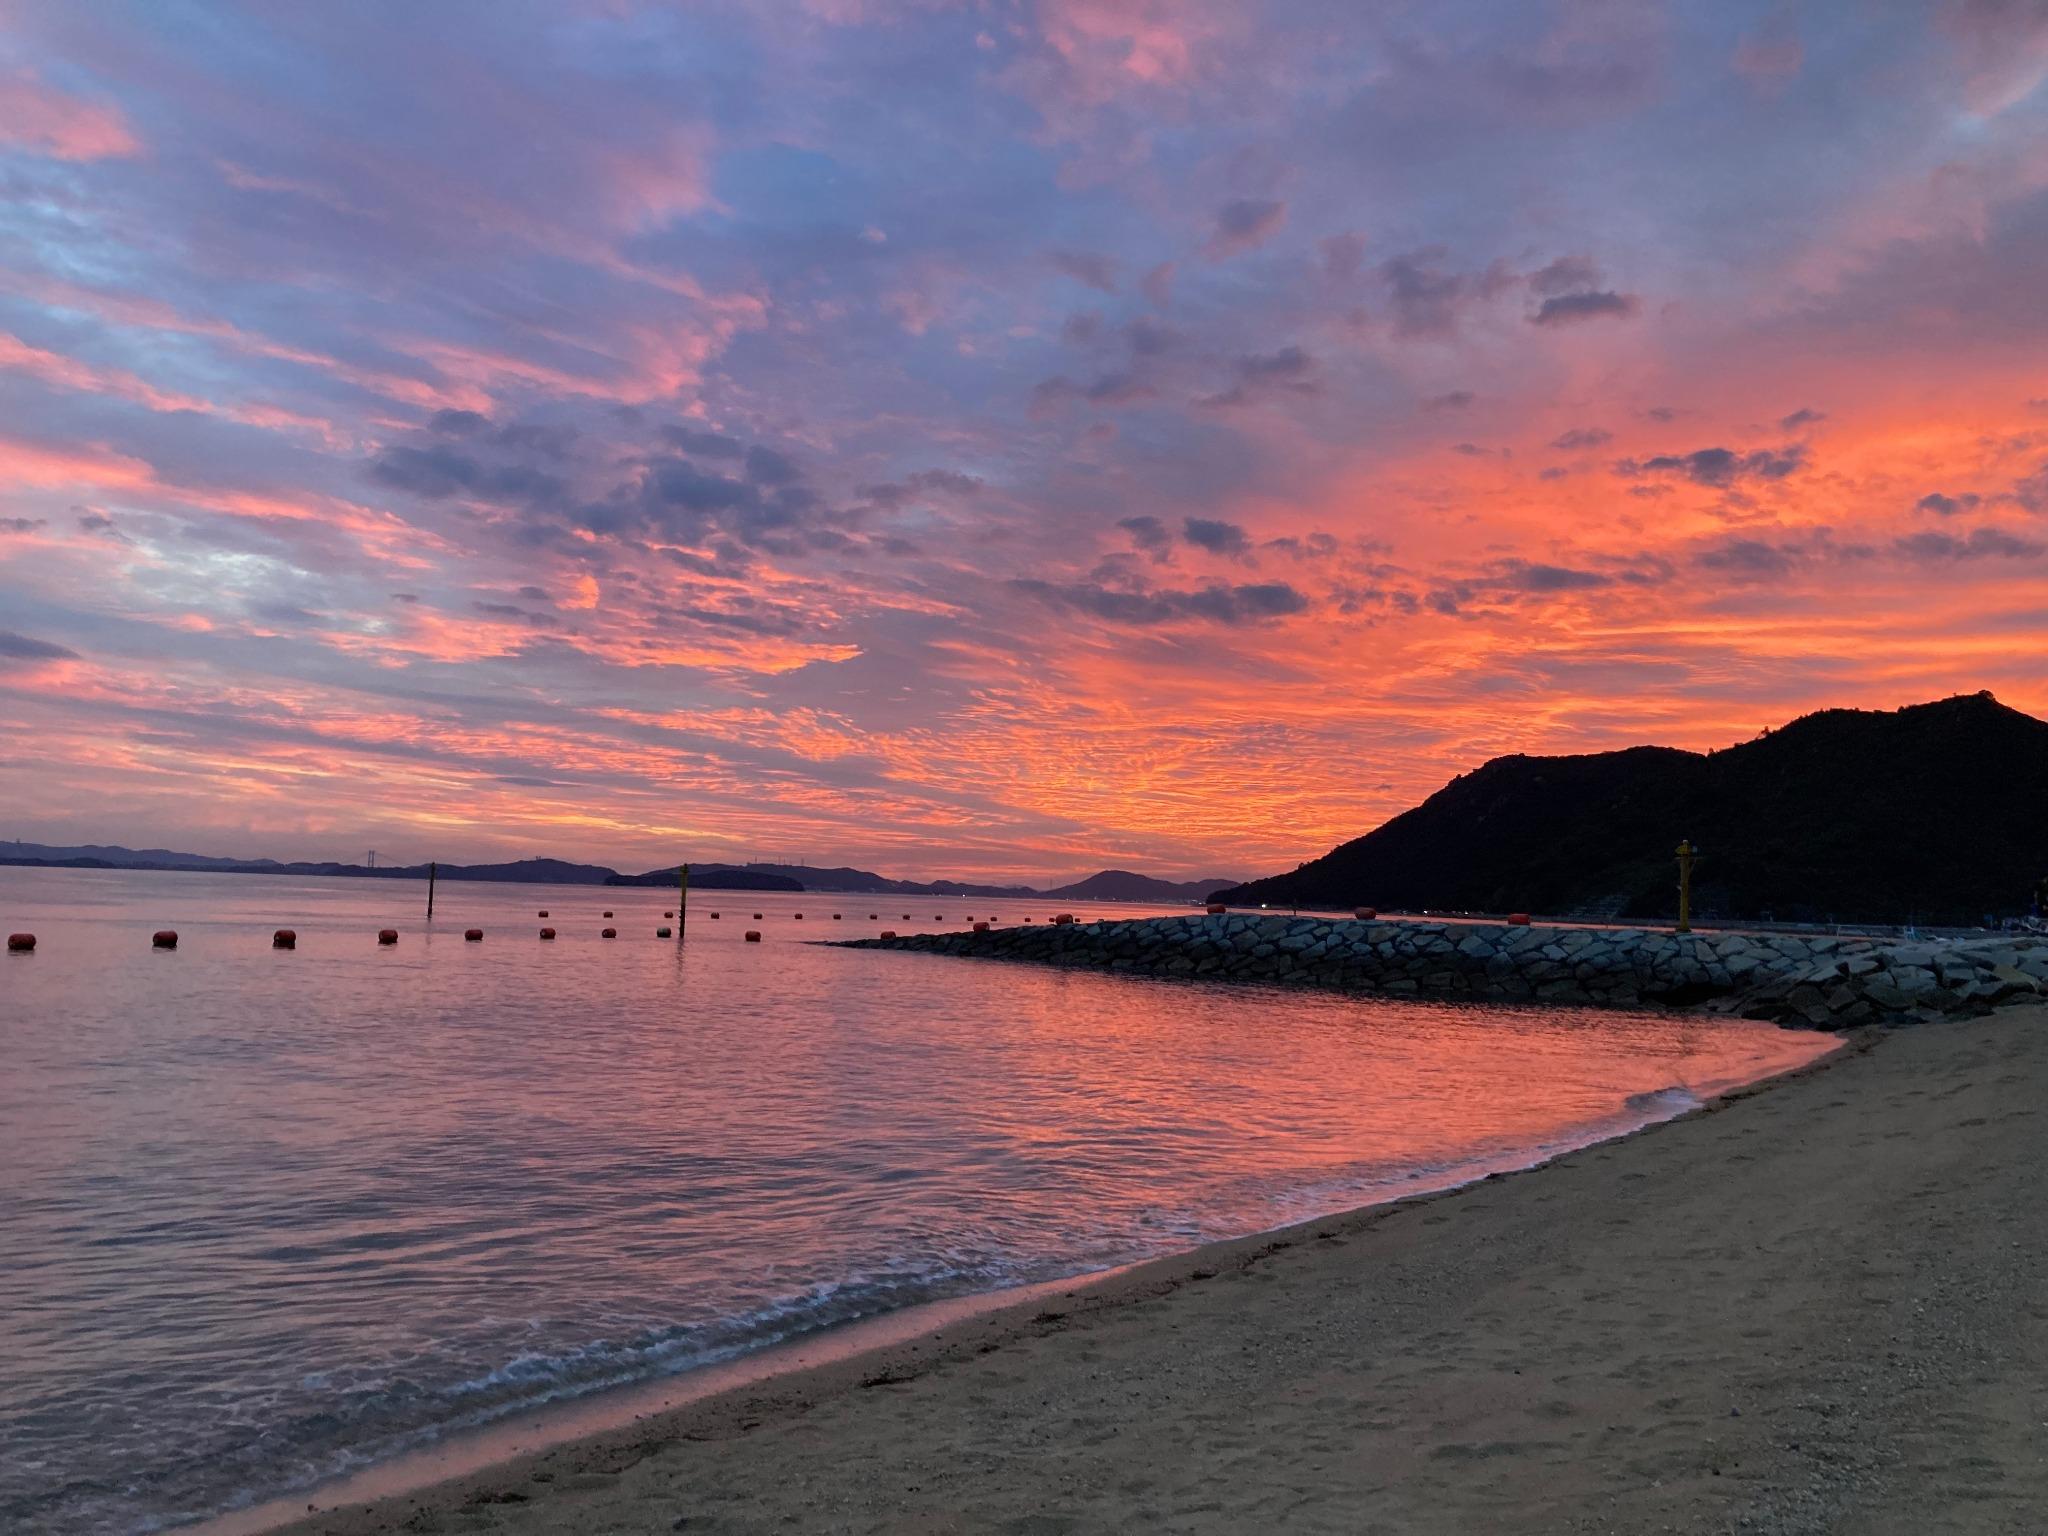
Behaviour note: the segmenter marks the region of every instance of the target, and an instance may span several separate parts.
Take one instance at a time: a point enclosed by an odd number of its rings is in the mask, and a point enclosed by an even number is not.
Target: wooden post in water
[[[1693,864],[1698,851],[1684,838],[1676,850],[1680,876],[1678,889],[1679,901],[1677,932],[1688,934],[1691,930],[1691,881]]]
[[[437,874],[437,863],[430,860],[426,915],[430,921],[434,913],[435,891],[435,886]]]
[[[686,935],[688,880],[688,864],[684,863],[679,866],[679,903],[677,911],[677,937],[679,944]]]

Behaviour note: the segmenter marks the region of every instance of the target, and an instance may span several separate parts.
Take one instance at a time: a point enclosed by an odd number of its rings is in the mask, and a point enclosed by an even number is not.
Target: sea
[[[1814,1060],[1832,1039],[1722,1018],[1348,997],[1295,988],[1151,979],[830,945],[878,932],[1048,921],[1060,907],[1038,900],[694,891],[680,937],[658,937],[678,898],[666,890],[441,882],[430,921],[420,881],[0,868],[0,931],[36,933],[36,950],[0,959],[0,1530],[144,1534],[296,1497],[507,1420],[679,1377],[889,1314],[1054,1281],[1515,1168],[1682,1113],[1712,1094]],[[1169,910],[1105,905],[1073,909],[1082,921]]]

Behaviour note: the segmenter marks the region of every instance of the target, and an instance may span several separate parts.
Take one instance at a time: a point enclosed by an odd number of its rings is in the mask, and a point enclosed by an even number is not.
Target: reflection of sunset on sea
[[[1984,688],[2036,715],[2048,710],[2047,26],[2038,7],[1961,1],[1802,18],[1777,6],[1336,7],[1079,1],[955,7],[883,4],[604,6],[419,14],[403,51],[348,7],[187,27],[165,11],[24,10],[0,45],[0,162],[15,193],[0,226],[0,748],[16,835],[323,858],[375,845],[452,859],[548,851],[633,865],[681,843],[709,861],[777,849],[930,874],[1038,879],[1110,863],[1191,874],[1278,869],[1369,827],[1494,753],[1729,743],[1820,705],[1889,706]]]

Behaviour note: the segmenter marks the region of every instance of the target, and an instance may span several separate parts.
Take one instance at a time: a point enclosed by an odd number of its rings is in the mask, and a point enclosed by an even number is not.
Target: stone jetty
[[[1697,1007],[1804,1027],[1839,1029],[1984,1013],[1999,1005],[2048,997],[2048,940],[2026,937],[1914,940],[1811,934],[1672,931],[1588,926],[1300,916],[1237,912],[910,935],[849,941],[848,947],[897,949],[1164,976],[1304,985],[1373,994],[1600,1005]]]

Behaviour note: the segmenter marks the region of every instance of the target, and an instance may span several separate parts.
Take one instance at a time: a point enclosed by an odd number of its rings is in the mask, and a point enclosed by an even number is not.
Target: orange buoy
[[[804,915],[800,912],[793,914],[794,920],[802,920]]]
[[[1071,925],[1076,921],[1072,913],[1056,914],[1052,920],[1054,924],[1060,926]]]
[[[664,925],[659,927],[655,931],[655,937],[664,939],[672,937],[672,929],[668,926]]]
[[[709,915],[712,920],[718,920],[720,916],[720,912],[714,911],[709,914]]]
[[[883,940],[893,940],[897,936],[894,930],[885,930],[880,933],[879,937]]]
[[[272,943],[274,948],[281,949],[294,949],[296,942],[296,934],[294,930],[288,929],[279,929],[274,932]]]
[[[1354,914],[1355,918],[1361,920],[1374,920],[1378,917],[1377,908],[1362,906],[1355,909]]]
[[[1223,915],[1228,910],[1224,904],[1211,902],[1206,905],[1206,915]]]
[[[754,920],[758,921],[762,919],[762,914],[756,911],[753,915]]]
[[[757,930],[750,930],[745,933],[744,940],[749,943],[756,943],[761,942],[761,933]]]
[[[609,919],[614,917],[614,912],[607,910],[602,913],[604,918]]]
[[[608,939],[616,938],[618,932],[615,928],[607,926],[601,930],[601,938]]]
[[[934,921],[942,922],[945,921],[943,915],[935,915]]]
[[[990,923],[986,921],[981,921],[973,923],[973,932],[988,932],[990,929]]]
[[[1529,926],[1532,918],[1526,913],[1511,913],[1506,919],[1507,924],[1513,926]]]
[[[394,929],[387,928],[379,931],[377,937],[377,942],[381,945],[395,945],[398,940],[398,932]]]
[[[482,928],[468,928],[463,935],[466,942],[477,942],[482,940],[484,936]]]
[[[835,912],[832,916],[833,920],[842,920],[842,914]]]
[[[175,930],[159,930],[152,935],[152,942],[154,947],[162,949],[175,949],[178,942],[178,936]]]
[[[539,930],[538,937],[543,940],[554,940],[556,936],[556,930],[552,927],[544,927]]]
[[[675,913],[671,910],[664,910],[663,915],[664,919],[673,919]]]
[[[7,948],[9,952],[20,953],[32,952],[36,945],[36,935],[28,933],[16,933],[8,935]]]
[[[542,919],[548,918],[550,914],[547,910],[544,909],[537,912],[537,916]]]
[[[874,921],[878,920],[878,914],[874,913],[870,913],[869,918],[870,921]]]

